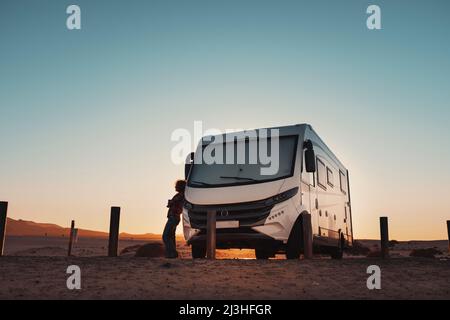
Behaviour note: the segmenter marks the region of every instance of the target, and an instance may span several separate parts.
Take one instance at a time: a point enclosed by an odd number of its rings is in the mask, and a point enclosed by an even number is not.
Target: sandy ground
[[[58,256],[62,257],[67,256],[68,250],[68,239],[63,237],[59,238],[51,237],[32,237],[10,236],[6,238],[4,251],[6,256],[49,256],[54,257]],[[73,246],[73,255],[79,257],[90,257],[107,256],[108,240],[100,238],[80,238]],[[255,258],[254,250],[218,250],[217,255],[218,258]],[[182,259],[191,259],[190,247],[186,245],[182,237],[177,237],[177,249]],[[139,240],[119,240],[119,253],[125,248],[137,245],[140,245],[151,242],[159,241],[158,237],[149,241]]]
[[[447,249],[446,241],[398,243],[399,254],[394,250],[392,259],[385,261],[375,258],[347,257],[340,261],[317,256],[312,260],[277,260],[259,261],[251,259],[252,251],[222,251],[217,254],[223,259],[214,261],[190,259],[189,248],[180,242],[179,249],[182,259],[170,260],[162,258],[136,258],[131,255],[125,255],[115,258],[105,258],[107,239],[79,239],[74,252],[78,257],[67,257],[66,242],[52,239],[9,238],[7,244],[7,256],[0,258],[0,299],[273,299],[450,299],[450,260],[447,254],[435,259],[405,257],[401,252],[420,247],[435,247]],[[66,286],[66,268],[74,264],[81,268],[82,290],[68,290]],[[378,265],[381,269],[381,290],[368,290],[366,286],[367,275],[366,270],[369,265]],[[127,240],[120,243],[121,248],[143,242]],[[368,242],[366,244],[375,246],[377,242]],[[238,257],[248,259],[234,259]]]
[[[0,263],[0,299],[7,299],[252,299],[383,299],[450,299],[450,261],[399,258],[386,261],[375,259],[346,259],[339,261],[321,259],[306,261],[271,260],[267,261],[245,260],[175,260],[121,257],[117,258],[96,257],[86,258],[40,257],[3,257]],[[366,286],[366,267],[372,264],[379,265],[382,273],[381,290],[368,290]],[[78,265],[82,271],[81,290],[68,290],[66,286],[66,267],[73,264]]]
[[[67,256],[68,252],[68,238],[44,237],[33,237],[11,236],[7,236],[5,242],[5,255],[24,256]],[[95,256],[103,256],[107,255],[108,249],[108,239],[100,238],[80,238],[73,246],[73,255],[86,257]],[[126,247],[145,243],[148,241],[130,240],[121,240],[119,243],[119,252]]]

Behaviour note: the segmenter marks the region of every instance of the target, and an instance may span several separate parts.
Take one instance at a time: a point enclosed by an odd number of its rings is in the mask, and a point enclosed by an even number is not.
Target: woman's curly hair
[[[184,192],[186,184],[186,181],[184,180],[177,180],[175,183],[175,190],[178,192],[182,192],[180,193]]]

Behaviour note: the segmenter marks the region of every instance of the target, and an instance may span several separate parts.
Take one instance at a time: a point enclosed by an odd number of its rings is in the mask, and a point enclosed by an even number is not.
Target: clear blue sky
[[[445,220],[450,219],[450,1],[444,1],[228,1],[42,1],[2,0],[0,6],[0,199],[10,201],[10,217],[67,225],[74,218],[80,228],[107,230],[109,205],[120,205],[123,209],[121,230],[138,233],[161,232],[164,223],[166,201],[172,194],[173,181],[182,174],[183,168],[170,162],[170,133],[177,128],[193,129],[193,120],[203,120],[205,126],[222,129],[265,127],[307,122],[311,124],[349,169],[353,202],[354,226],[357,237],[378,237],[378,216],[389,215],[391,238],[407,239],[445,238]],[[66,6],[78,3],[82,12],[82,31],[69,31],[66,27]],[[366,9],[369,4],[379,4],[382,14],[382,30],[371,31],[366,28]]]

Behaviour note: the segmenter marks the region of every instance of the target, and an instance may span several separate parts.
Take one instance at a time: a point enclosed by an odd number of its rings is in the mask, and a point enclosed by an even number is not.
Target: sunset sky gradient
[[[167,199],[173,195],[173,181],[183,175],[183,167],[171,163],[170,152],[175,143],[170,141],[171,132],[179,127],[193,130],[193,120],[202,120],[205,128],[232,129],[310,123],[349,169],[355,232],[357,238],[379,238],[378,216],[389,215],[391,239],[441,239],[446,237],[445,222],[450,216],[450,1],[267,1],[263,0],[225,1],[41,1],[1,0],[0,6],[0,200],[9,201],[9,217],[68,225],[73,218],[80,228],[107,231],[109,221],[109,206],[122,206],[121,231],[136,233],[161,233],[165,220]],[[66,30],[66,6],[78,3],[82,12],[82,31]],[[366,8],[371,4],[380,5],[382,13],[382,30],[371,31],[366,28]]]

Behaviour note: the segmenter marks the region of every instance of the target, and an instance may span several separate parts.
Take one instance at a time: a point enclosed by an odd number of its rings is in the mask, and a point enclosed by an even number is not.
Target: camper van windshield
[[[244,141],[225,143],[223,145],[223,159],[222,164],[215,163],[211,164],[206,164],[204,160],[199,164],[194,164],[189,176],[188,185],[192,187],[219,187],[239,185],[259,183],[282,179],[293,175],[294,171],[297,146],[298,136],[283,136],[279,138],[279,157],[275,157],[274,153],[272,153],[270,141],[260,140],[256,144],[258,152],[256,163],[250,161],[249,152],[252,144],[248,140]],[[268,150],[267,154],[270,161],[267,165],[262,163],[268,163],[260,160],[259,153],[261,143],[267,143],[267,149],[261,150]],[[245,161],[238,161],[244,164],[239,164],[237,160],[237,155],[239,148],[242,152],[242,144],[245,144]],[[234,161],[227,161],[226,150],[233,150]],[[275,169],[273,174],[268,174],[261,168],[270,168]],[[207,145],[203,145],[204,156],[207,150]]]

